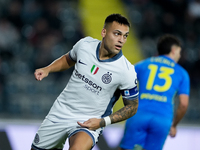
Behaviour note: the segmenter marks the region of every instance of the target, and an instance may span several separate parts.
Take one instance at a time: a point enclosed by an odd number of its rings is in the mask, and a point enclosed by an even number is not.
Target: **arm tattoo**
[[[102,127],[105,127],[105,120],[102,118],[99,124],[101,128]]]
[[[127,119],[131,117],[136,114],[138,106],[138,99],[134,100],[131,100],[123,99],[124,103],[125,106],[119,110],[114,113],[110,115],[112,125],[114,123],[115,123],[126,120]]]

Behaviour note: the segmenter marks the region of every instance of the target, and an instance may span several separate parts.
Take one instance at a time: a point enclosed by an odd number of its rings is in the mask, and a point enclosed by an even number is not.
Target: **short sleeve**
[[[138,80],[140,80],[139,77],[140,77],[140,73],[142,73],[142,71],[140,70],[142,70],[144,65],[143,65],[145,61],[141,61],[137,63],[134,65],[134,66],[137,76]]]
[[[188,74],[184,69],[182,74],[183,76],[182,77],[182,81],[181,81],[179,86],[178,95],[183,94],[189,95],[190,91],[190,79]]]
[[[83,39],[80,40],[75,44],[71,50],[70,49],[69,55],[72,60],[76,62],[77,60],[77,53],[79,49],[80,49],[83,42]]]
[[[123,85],[120,90],[121,90],[122,97],[126,99],[137,99],[139,94],[137,86],[137,76],[135,71],[135,67],[132,65],[131,64],[131,68],[126,75],[123,81]]]

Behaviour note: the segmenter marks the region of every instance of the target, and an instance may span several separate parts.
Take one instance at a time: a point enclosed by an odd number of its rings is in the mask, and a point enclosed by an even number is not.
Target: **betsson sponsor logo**
[[[80,79],[86,83],[88,83],[83,87],[86,89],[92,92],[93,93],[97,94],[98,96],[99,94],[99,93],[102,89],[102,87],[97,85],[97,84],[92,81],[89,79],[85,77],[85,75],[80,74],[76,69],[75,71],[75,75]]]

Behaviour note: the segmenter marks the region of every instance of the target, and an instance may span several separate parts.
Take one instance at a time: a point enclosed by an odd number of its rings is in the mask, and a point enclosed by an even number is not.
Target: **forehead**
[[[123,33],[128,33],[129,31],[129,26],[122,24],[119,23],[115,21],[113,22],[108,24],[105,28],[110,31],[119,31]]]

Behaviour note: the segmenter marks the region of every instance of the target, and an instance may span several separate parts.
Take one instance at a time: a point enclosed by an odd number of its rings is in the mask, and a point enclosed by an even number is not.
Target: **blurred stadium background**
[[[124,55],[134,64],[140,60],[156,54],[156,41],[159,36],[165,33],[170,33],[179,37],[183,43],[182,57],[179,62],[189,73],[191,81],[191,92],[189,108],[185,116],[178,127],[178,136],[174,139],[168,138],[164,150],[197,150],[200,146],[198,145],[200,137],[200,103],[199,103],[200,89],[200,0],[109,0],[105,1],[99,0],[0,0],[0,150],[17,150],[30,149],[30,146],[38,127],[48,112],[54,101],[66,85],[73,69],[59,73],[50,74],[49,77],[40,82],[35,81],[33,73],[35,69],[49,64],[55,59],[68,52],[79,39],[86,36],[91,36],[101,40],[100,33],[106,16],[112,13],[119,13],[127,17],[130,21],[132,26],[130,30],[131,34],[123,49]],[[124,122],[116,125],[112,125],[107,128],[94,150],[100,150],[117,149],[121,137],[123,133]],[[114,111],[122,107],[121,99],[115,106]],[[177,104],[177,98],[175,98],[175,107]]]

